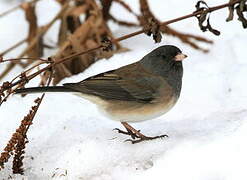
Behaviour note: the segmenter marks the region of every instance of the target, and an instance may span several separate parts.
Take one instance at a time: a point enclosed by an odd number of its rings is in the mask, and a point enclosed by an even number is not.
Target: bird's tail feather
[[[15,90],[15,93],[18,94],[27,94],[36,93],[51,92],[75,92],[75,90],[67,88],[63,86],[51,86],[49,87],[38,87],[24,88]]]

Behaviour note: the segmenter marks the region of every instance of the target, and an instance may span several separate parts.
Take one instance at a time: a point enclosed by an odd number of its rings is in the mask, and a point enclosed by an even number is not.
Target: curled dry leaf
[[[242,24],[243,28],[247,28],[247,20],[245,16],[244,17],[244,12],[247,13],[247,0],[242,0],[238,6],[236,8],[237,13],[238,17],[238,20],[242,22]]]
[[[151,11],[148,4],[147,0],[140,0],[140,10],[142,14],[142,15],[137,18],[139,19],[141,26],[142,24],[145,33],[149,36],[151,36],[152,35],[155,42],[156,43],[162,42],[161,41],[162,37],[160,31],[160,23],[155,17]]]
[[[210,23],[210,13],[206,10],[209,9],[208,4],[207,6],[206,2],[202,1],[198,1],[196,5],[195,4],[196,10],[195,12],[201,12],[200,14],[196,15],[197,20],[198,18],[198,23],[200,28],[203,32],[208,31],[212,32],[213,34],[218,36],[219,34],[220,36],[220,31],[217,30],[213,28],[212,27]],[[206,20],[206,25],[202,25],[205,23]],[[200,6],[203,5],[205,6]]]
[[[245,16],[244,17],[244,12],[247,13],[247,0],[242,0],[236,4],[235,5],[234,2],[237,0],[230,0],[229,3],[233,3],[233,4],[234,5],[229,6],[229,14],[226,20],[227,22],[233,20],[234,14],[235,9],[238,16],[238,20],[242,22],[242,24],[243,28],[247,28],[247,20]]]
[[[228,22],[233,20],[234,14],[234,5],[228,7],[229,13],[229,14],[226,20]],[[229,3],[231,3],[235,1],[236,0],[230,0]]]
[[[207,39],[200,36],[180,32],[168,26],[163,24],[154,16],[149,7],[147,0],[140,0],[140,8],[141,14],[138,18],[140,24],[143,28],[145,33],[148,34],[152,34],[152,32],[150,32],[150,20],[152,20],[157,23],[156,24],[157,27],[156,27],[152,30],[157,36],[154,37],[158,43],[161,39],[161,33],[157,34],[157,32],[161,32],[167,35],[170,35],[176,37],[185,43],[196,49],[200,50],[204,52],[208,52],[208,50],[203,48],[198,45],[197,45],[196,41],[200,41],[206,43],[213,43],[213,42]],[[157,29],[158,27],[160,31],[156,31]],[[153,26],[151,25],[151,27],[155,27]]]
[[[212,28],[212,27],[209,21],[209,17],[207,20],[207,24],[206,28],[215,35],[219,36],[220,35],[220,31],[217,30]]]
[[[155,42],[156,43],[162,42],[161,41],[162,37],[160,31],[160,27],[159,22],[152,18],[149,18],[148,21],[148,23],[144,25],[144,30],[147,35],[150,36],[152,35],[153,39]]]

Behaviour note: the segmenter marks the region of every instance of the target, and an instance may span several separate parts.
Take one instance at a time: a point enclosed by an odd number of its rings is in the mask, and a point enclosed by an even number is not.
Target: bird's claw
[[[139,131],[141,130],[137,130],[135,129],[127,123],[125,122],[121,122],[127,131],[124,131],[117,128],[116,128],[112,130],[117,130],[118,132],[119,133],[120,133],[131,136],[132,139],[128,139],[124,141],[127,142],[131,142],[133,144],[141,142],[147,140],[151,140],[155,139],[160,138],[168,137],[168,135],[164,135],[156,136],[152,137],[146,136]]]
[[[163,135],[152,137],[145,136],[141,137],[136,137],[139,139],[135,140],[131,139],[127,139],[123,142],[132,142],[130,143],[135,144],[143,141],[152,140],[160,138],[160,139],[164,138],[168,138],[169,136],[165,134],[166,135]]]
[[[115,130],[118,132],[118,133],[127,135],[131,136],[132,139],[138,138],[138,136],[131,131],[128,130],[127,132],[117,128],[112,129]],[[140,132],[140,130],[137,131]]]

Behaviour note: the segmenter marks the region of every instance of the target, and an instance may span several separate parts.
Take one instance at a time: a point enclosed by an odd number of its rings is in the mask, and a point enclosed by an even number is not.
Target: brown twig
[[[214,42],[212,41],[207,39],[199,36],[191,35],[193,34],[184,33],[177,31],[173,29],[168,26],[162,26],[160,30],[162,30],[160,31],[169,35],[174,36],[178,38],[183,42],[189,45],[194,48],[202,51],[206,53],[208,52],[208,49],[205,49],[199,46],[191,40],[203,41],[202,42],[211,44]]]
[[[130,6],[123,1],[121,0],[112,0],[117,3],[118,3],[122,6],[129,12],[135,16],[137,17],[138,16],[130,7]]]
[[[48,61],[46,59],[38,58],[34,58],[28,57],[30,58],[18,58],[4,59],[1,61],[0,62],[0,63],[9,62],[18,62],[22,60],[38,60],[46,62]]]
[[[186,15],[170,20],[160,23],[162,24],[159,25],[164,26],[170,24],[186,19],[193,17],[202,13],[202,11],[199,11]],[[238,0],[231,2],[216,6],[209,8],[206,10],[204,11],[208,12],[211,12],[228,7],[228,6],[232,6],[232,5],[240,2],[242,0]],[[134,32],[116,39],[115,39],[114,43],[116,40],[117,42],[120,41],[130,38],[134,36],[139,35],[145,32],[144,30],[140,30],[135,32]]]
[[[35,102],[38,104],[35,106],[33,106],[28,115],[24,117],[19,128],[17,128],[15,133],[12,136],[7,145],[4,149],[0,156],[0,170],[4,168],[4,165],[9,159],[15,150],[15,156],[13,163],[13,172],[23,174],[22,165],[22,163],[20,163],[22,160],[21,156],[24,154],[24,150],[26,142],[27,142],[26,139],[27,138],[26,134],[29,128],[32,123],[33,119],[34,118],[39,107],[44,97],[44,93],[41,97],[41,98],[36,99]]]
[[[37,36],[33,39],[32,40],[29,45],[19,56],[20,57],[22,57],[27,53],[35,46],[39,39],[39,37],[45,35],[45,34],[54,23],[58,20],[65,10],[67,8],[68,4],[69,3],[65,3],[59,13],[46,25],[40,28],[40,30]]]
[[[0,74],[0,80],[1,80],[14,68],[16,64],[11,62],[12,63],[8,64],[4,71]]]
[[[48,63],[50,62],[46,62],[42,61],[43,62],[40,62],[33,66],[24,71],[20,74],[16,76],[16,77],[12,79],[10,83],[12,83],[23,74],[27,74],[29,72],[33,69],[35,69],[35,68],[40,66],[42,64]]]
[[[12,12],[13,12],[18,9],[22,7],[26,2],[25,2],[23,3],[22,3],[4,12],[0,14],[0,18],[7,15]],[[29,2],[33,4],[34,3],[38,2],[40,0],[32,0],[34,1]]]
[[[110,19],[114,22],[120,25],[132,27],[138,27],[139,25],[139,24],[131,22],[123,21],[118,19],[111,15],[109,15],[109,19]]]
[[[209,8],[204,11],[197,11],[180,17],[170,20],[163,22],[159,25],[164,26],[186,19],[196,16],[202,13],[209,12],[211,12],[228,7],[240,2],[242,0],[237,0],[235,1],[231,1],[231,2],[216,6]],[[47,70],[52,67],[71,59],[72,58],[82,55],[87,53],[92,52],[103,47],[102,45],[99,45],[95,47],[85,51],[77,53],[71,55],[56,61],[52,64],[50,64],[36,72],[28,76],[27,79],[30,80],[32,79],[41,73]],[[112,40],[112,43],[114,43],[130,38],[143,33],[146,31],[142,29],[142,30],[137,31],[126,35]],[[11,88],[23,82],[21,79],[11,84],[7,89]]]
[[[113,0],[100,0],[102,5],[102,15],[105,20],[107,20],[109,17],[109,11],[111,7]]]
[[[22,40],[21,40],[12,46],[5,50],[1,53],[0,52],[0,56],[3,56],[16,48],[26,42],[27,39],[26,38]]]
[[[68,3],[69,2],[65,3],[60,11],[51,21],[51,22],[44,26],[45,27],[40,28],[40,30],[37,36],[33,39],[32,40],[29,44],[29,46],[16,58],[22,58],[26,54],[35,46],[39,39],[39,37],[45,35],[45,34],[49,29],[59,18],[63,13],[66,8],[67,8],[68,4]],[[16,64],[14,63],[10,63],[6,68],[1,74],[0,76],[0,80],[4,77],[14,68]]]
[[[101,0],[101,1],[103,8],[102,12],[103,14],[103,18],[106,20],[110,19],[112,20],[116,23],[120,25],[122,25],[132,27],[138,27],[139,25],[135,23],[125,21],[121,20],[118,19],[113,16],[109,11],[113,1],[114,2],[115,2],[119,4],[124,8],[130,13],[136,17],[138,17],[138,16],[131,8],[128,4],[121,0]]]
[[[47,86],[49,85],[52,79],[52,70],[55,66],[71,59],[94,51],[98,49],[102,49],[106,51],[111,50],[112,44],[146,32],[145,29],[120,37],[116,39],[108,39],[101,44],[97,45],[93,48],[67,56],[63,58],[59,58],[55,60],[48,58],[47,60],[43,59],[39,59],[41,62],[38,64],[25,71],[21,74],[16,77],[10,82],[5,82],[0,89],[0,105],[6,100],[13,91],[13,87],[17,88],[26,84],[30,80],[46,71],[48,74],[51,70]],[[32,123],[38,109],[43,99],[45,94],[42,94],[41,98],[40,98],[35,101],[36,105],[32,107],[28,115],[24,117],[19,127],[13,135],[7,145],[4,149],[0,156],[0,170],[3,168],[5,163],[9,160],[10,156],[14,154],[13,167],[13,172],[16,173],[23,174],[23,162],[22,162],[25,151],[24,151],[27,140],[27,133]],[[159,26],[163,27],[167,34],[173,35],[180,38],[183,42],[189,43],[188,38],[196,39],[196,40],[205,42],[212,43],[212,42],[203,38],[188,34],[184,34],[169,28],[166,25],[176,22],[205,13],[212,12],[223,8],[228,7],[240,2],[242,0],[237,0],[235,1],[231,1],[228,3],[217,6],[201,11],[200,10],[184,16],[174,19],[160,23],[159,22]],[[38,41],[38,37],[35,37],[30,43],[29,45],[21,55],[21,57],[16,59],[9,59],[3,60],[0,55],[0,62],[10,62],[11,67],[21,60],[20,58],[30,51],[35,45]],[[44,35],[51,25],[56,21],[59,16],[57,16],[46,26],[40,29],[40,35]],[[33,73],[28,76],[26,75],[29,71],[43,63],[49,63],[47,66]],[[33,58],[21,58],[28,60],[33,60]],[[13,81],[20,77],[20,79],[15,82]],[[5,95],[5,91],[7,91],[7,95]],[[196,49],[200,47],[195,46]],[[2,95],[4,98],[2,101]]]
[[[20,8],[20,5],[17,6],[12,8],[0,14],[0,18],[1,17],[8,15],[10,13],[15,11],[16,10]]]

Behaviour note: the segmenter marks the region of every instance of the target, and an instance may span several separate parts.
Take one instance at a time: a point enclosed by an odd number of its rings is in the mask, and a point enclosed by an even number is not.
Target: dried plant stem
[[[197,11],[187,15],[183,16],[170,20],[163,22],[159,25],[164,26],[186,19],[193,17],[206,12],[211,12],[228,7],[240,2],[242,0],[237,0],[235,1],[231,1],[231,2],[216,6],[209,8],[203,11]],[[71,59],[72,58],[88,53],[94,51],[103,47],[103,45],[99,45],[95,47],[86,51],[80,52],[66,57],[59,60],[58,60],[52,64],[51,64],[28,76],[27,77],[29,81],[41,73],[56,65],[64,62]],[[135,32],[112,40],[112,43],[114,43],[130,38],[143,33],[145,32],[144,30],[140,30]],[[17,85],[18,84],[23,82],[23,80],[21,79],[11,84],[8,88],[11,88]]]
[[[42,61],[40,62],[36,62],[38,63],[28,69],[24,71],[20,74],[18,75],[14,78],[12,80],[10,83],[14,83],[12,82],[14,81],[23,74],[26,74],[32,70],[39,67],[41,65],[47,63],[47,62]]]
[[[20,58],[6,59],[2,60],[2,62],[14,62],[14,61],[18,62],[22,60],[38,60],[46,62],[48,61],[46,59],[38,58],[33,58],[29,57],[27,58]]]
[[[163,22],[159,25],[163,26],[167,26],[166,25],[170,24],[186,19],[197,16],[197,15],[202,14],[202,11],[199,11],[183,16],[170,20]],[[237,0],[232,2],[231,2],[216,6],[209,8],[206,10],[203,11],[205,12],[211,12],[228,7],[240,2],[242,0]],[[138,31],[137,31],[133,33],[123,36],[119,38],[115,39],[116,42],[124,40],[140,34],[144,33],[144,30],[140,30]]]
[[[13,50],[24,43],[25,41],[26,43],[27,38],[24,39],[18,42],[11,47],[7,49],[0,54],[0,58],[1,57],[6,54]],[[2,72],[0,76],[0,80],[3,78],[14,68],[15,64],[16,63],[10,63],[3,72]],[[3,60],[2,62],[4,62]]]
[[[63,58],[59,58],[55,59],[49,58],[47,60],[38,58],[37,64],[33,65],[33,66],[17,76],[10,82],[5,82],[1,88],[0,86],[0,105],[12,94],[15,89],[25,85],[28,81],[41,74],[45,72],[50,76],[42,76],[46,78],[42,79],[45,83],[48,81],[47,85],[48,87],[52,79],[53,72],[53,68],[57,65],[74,58],[85,54],[90,53],[98,49],[102,49],[106,51],[112,47],[112,44],[116,44],[118,42],[135,36],[146,32],[145,28],[143,29],[124,36],[114,39],[113,36],[110,36],[111,40],[108,39],[100,44],[92,46],[93,48],[88,49],[88,50],[72,54]],[[13,173],[23,174],[23,160],[25,151],[24,151],[27,140],[27,133],[30,127],[43,99],[46,94],[42,94],[41,98],[39,98],[35,101],[36,105],[32,107],[28,115],[24,117],[19,127],[13,135],[4,150],[0,155],[0,170],[4,168],[4,164],[8,161],[10,157],[14,154],[13,167]],[[209,13],[223,8],[230,7],[237,3],[241,3],[241,0],[232,0],[228,3],[204,9],[199,9],[193,13],[163,22],[157,22],[158,31],[162,30],[168,34],[178,37],[183,41],[198,49],[202,49],[189,41],[189,37],[190,38],[205,42],[212,43],[212,41],[207,40],[203,38],[188,34],[181,33],[170,28],[166,25],[173,23],[189,18],[204,14],[205,13]],[[22,58],[26,55],[36,46],[40,39],[58,19],[62,16],[64,12],[68,7],[69,1],[65,1],[60,11],[52,20],[52,21],[45,26],[41,27],[34,38],[30,41],[27,48],[20,54],[18,58],[14,59],[9,59],[3,60],[0,55],[0,62],[11,62],[7,67],[3,73],[1,74],[0,79],[4,77],[16,64],[20,63],[22,59],[30,60],[34,60],[34,58]],[[27,39],[25,39],[17,43],[10,48],[4,51],[1,55],[7,53],[13,49],[24,43]],[[35,72],[29,75],[27,75],[31,70],[45,63],[49,63],[45,68],[39,69]],[[119,3],[131,12],[133,13],[131,9],[121,0],[113,0]],[[22,4],[0,15],[1,17],[11,12],[20,7],[24,6],[23,2]],[[115,19],[115,21],[121,24],[129,25],[134,26],[135,24],[126,23]],[[112,0],[105,1],[106,4],[108,1],[108,10],[105,12],[108,13]],[[110,14],[106,14],[106,16],[111,17]],[[34,0],[31,2],[36,2],[39,0]],[[148,8],[146,11],[151,13]],[[144,3],[148,1],[143,0]],[[21,78],[18,81],[17,78]],[[147,8],[149,6],[146,4]]]
[[[20,4],[19,5],[12,8],[0,14],[0,18],[9,14],[12,12],[13,12],[18,9],[22,7],[25,2]],[[29,3],[35,3],[39,1],[40,0],[34,0]]]
[[[25,42],[26,42],[27,39],[26,38],[22,40],[21,40],[12,46],[1,53],[0,52],[0,57],[3,56],[13,50],[21,45]]]
[[[119,20],[113,16],[111,15],[109,15],[109,18],[116,23],[120,25],[132,27],[137,27],[140,25],[136,23],[123,21]]]
[[[0,80],[1,80],[14,68],[16,64],[12,62],[10,64],[9,63],[3,72],[2,72],[0,76]]]
[[[29,45],[19,56],[20,59],[22,57],[27,53],[35,46],[39,39],[39,37],[45,35],[45,34],[49,29],[61,16],[67,8],[68,7],[68,3],[65,3],[59,13],[46,25],[42,27],[41,28],[37,36],[31,41]]]
[[[40,29],[40,31],[36,37],[31,41],[29,45],[17,58],[18,60],[18,58],[22,58],[24,56],[35,46],[38,41],[40,36],[43,36],[56,21],[56,19],[57,21],[66,9],[67,9],[68,3],[65,3],[59,13],[52,19],[50,23],[49,23]],[[15,67],[16,63],[11,62],[1,74],[0,77],[0,81],[3,78]]]
[[[27,142],[25,141],[21,141],[26,139],[26,134],[29,128],[32,123],[33,119],[34,118],[39,107],[43,99],[45,94],[42,94],[41,98],[39,98],[35,101],[37,104],[36,106],[32,107],[32,109],[27,116],[25,116],[20,125],[19,128],[17,128],[15,133],[12,136],[8,143],[4,149],[4,150],[0,155],[0,171],[4,168],[4,164],[8,161],[14,151],[15,151],[21,146],[17,146],[17,143],[18,145],[20,141],[23,143]],[[20,163],[14,163],[15,167],[14,173],[17,173],[17,169],[21,170],[20,164],[22,167],[22,164]],[[19,151],[23,152],[23,153],[17,155],[23,156],[21,155],[23,155],[24,151],[22,150],[24,149],[20,149]],[[23,171],[19,171],[20,175]],[[25,144],[24,147],[25,149]],[[21,160],[23,159],[18,159]]]
[[[20,8],[20,5],[17,6],[12,8],[0,14],[0,18],[1,17],[8,15],[10,13],[15,11],[16,10]]]
[[[19,174],[23,174],[23,159],[25,151],[24,150],[27,142],[27,133],[30,127],[33,123],[33,120],[41,104],[43,99],[44,99],[45,93],[43,93],[41,97],[36,99],[35,101],[36,105],[32,107],[27,116],[25,116],[21,122],[20,126],[16,129],[16,131],[12,136],[8,143],[4,149],[4,150],[0,155],[0,171],[4,168],[4,164],[8,161],[12,154],[13,155],[14,155],[13,165],[12,170],[13,168],[13,173]],[[51,83],[53,72],[54,71],[51,71],[47,83],[47,87]]]
[[[26,70],[20,74],[19,74],[11,80],[10,84],[12,84],[16,79],[20,77],[24,74],[25,75],[31,71],[31,70],[36,68],[43,64],[48,63],[50,62],[46,62],[42,61],[40,62],[39,62],[33,66]],[[14,90],[11,90],[0,102],[0,106],[7,100],[10,95]],[[23,87],[24,80],[25,81],[29,81],[28,78],[26,79],[20,79],[22,80],[21,83],[15,85],[17,85],[17,87],[15,89],[22,87]]]
[[[205,38],[201,37],[186,33],[183,33],[175,30],[167,26],[162,26],[160,30],[165,33],[169,35],[177,37],[183,42],[188,44],[192,47],[196,49],[202,50],[202,51],[206,53],[207,51],[208,53],[208,50],[198,46],[197,44],[193,43],[194,42],[190,40],[193,39],[198,41],[202,41],[202,42],[211,44],[214,42]]]

